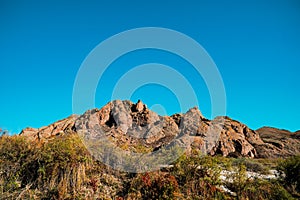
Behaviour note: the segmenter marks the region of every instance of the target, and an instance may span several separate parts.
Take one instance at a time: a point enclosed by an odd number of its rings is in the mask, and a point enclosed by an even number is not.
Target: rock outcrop
[[[212,149],[214,150],[210,153],[214,155],[217,154],[221,154],[224,156],[231,156],[235,157],[244,156],[253,157],[257,157],[257,152],[255,148],[255,145],[259,145],[264,143],[263,142],[260,137],[258,133],[250,129],[245,125],[237,121],[231,119],[227,117],[224,117],[223,127],[221,130],[220,139],[219,137],[218,144]]]
[[[183,114],[175,114],[171,116],[160,116],[154,112],[148,109],[146,105],[140,100],[135,104],[130,101],[115,100],[110,102],[100,109],[95,109],[89,110],[80,116],[74,115],[54,123],[48,126],[37,129],[29,128],[24,129],[20,134],[32,140],[39,141],[46,141],[52,137],[68,133],[77,133],[87,138],[99,139],[106,137],[120,147],[127,150],[134,150],[140,149],[152,151],[156,150],[174,143],[185,146],[187,151],[198,150],[211,155],[218,155],[238,157],[242,156],[247,157],[279,157],[293,155],[300,152],[300,140],[299,133],[291,133],[287,131],[270,128],[263,128],[256,131],[252,130],[245,125],[228,117],[217,117],[212,120],[205,119],[197,107],[191,109],[187,112]]]
[[[256,146],[256,148],[258,152],[258,156],[264,158],[269,158],[286,157],[298,154],[300,154],[300,132],[298,131],[294,133],[286,130],[284,130],[268,127],[263,127],[255,131],[259,133],[259,134],[264,143],[260,145]]]
[[[74,127],[75,121],[78,117],[77,115],[72,115],[62,120],[60,120],[54,123],[47,126],[42,127],[37,129],[33,128],[26,128],[21,131],[20,135],[21,135],[28,138],[28,139],[36,141],[46,141],[51,138],[53,137],[67,133],[69,133],[73,132],[72,128]]]

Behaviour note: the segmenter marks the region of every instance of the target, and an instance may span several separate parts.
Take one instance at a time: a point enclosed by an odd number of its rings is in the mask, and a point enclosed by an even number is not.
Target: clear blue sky
[[[255,129],[264,126],[271,126],[295,131],[300,129],[300,86],[299,82],[300,68],[300,2],[296,0],[265,0],[187,1],[163,1],[159,0],[145,1],[56,1],[30,1],[0,0],[0,73],[1,79],[0,127],[15,133],[28,126],[37,127],[49,124],[72,114],[72,96],[73,84],[78,70],[83,60],[94,47],[110,36],[129,29],[141,27],[163,27],[179,31],[195,39],[205,48],[215,62],[223,78],[227,96],[227,115],[244,123]],[[195,87],[200,103],[201,112],[210,118],[210,101],[206,86],[201,78],[188,71],[188,64],[171,54],[153,50],[136,52],[120,58],[109,68],[101,84],[107,85],[107,91],[97,91],[96,100],[97,107],[101,107],[108,101],[111,87],[124,71],[135,65],[150,62],[164,63],[177,68],[193,82],[201,83]],[[132,100],[141,99],[150,105],[163,104],[168,113],[178,112],[178,103],[171,92],[165,88],[154,85],[147,85],[134,92]]]

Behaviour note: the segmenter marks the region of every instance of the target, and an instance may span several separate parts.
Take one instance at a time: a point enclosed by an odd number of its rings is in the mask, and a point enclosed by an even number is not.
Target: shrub
[[[225,198],[225,194],[224,196],[218,188],[221,183],[220,178],[220,174],[222,169],[221,166],[225,164],[223,158],[207,156],[203,156],[197,155],[188,156],[184,154],[184,155],[180,157],[174,165],[174,169],[173,169],[172,173],[176,178],[180,186],[181,191],[185,196],[186,198],[199,199],[221,199]]]
[[[262,174],[268,174],[270,169],[259,162],[253,159],[243,158],[237,158],[232,161],[233,166],[237,166],[241,165],[241,164],[245,166],[247,171],[250,171]]]
[[[239,165],[235,167],[232,172],[227,178],[229,180],[225,184],[227,188],[236,193],[236,199],[241,200],[247,199],[256,200],[291,200],[293,199],[290,193],[284,189],[283,185],[280,185],[278,181],[274,180],[272,181],[260,179],[251,179],[247,177],[246,172],[246,166],[240,162]]]
[[[27,169],[27,161],[29,156],[34,152],[34,148],[31,148],[30,144],[23,137],[15,136],[0,136],[0,172],[1,192],[12,192],[22,186],[21,180],[26,180],[28,174],[26,174]],[[31,173],[29,177],[33,176]]]
[[[37,167],[36,172],[38,177],[37,181],[38,185],[37,185],[41,190],[45,189],[51,191],[50,193],[53,193],[53,191],[57,191],[59,198],[63,197],[67,194],[71,194],[75,195],[85,181],[86,177],[85,173],[85,169],[87,165],[90,161],[90,157],[87,151],[82,143],[80,139],[77,135],[69,135],[65,136],[62,136],[49,141],[42,146],[36,155],[36,159],[33,160],[32,163],[36,163]]]
[[[79,189],[85,178],[85,167],[90,158],[79,137],[75,135],[62,136],[48,141],[49,142],[43,144],[30,141],[30,142],[21,136],[16,135],[14,136],[0,136],[0,196],[7,197],[14,198],[10,195],[17,195],[20,190],[28,190],[31,188],[35,188],[44,193],[48,197],[53,197],[57,196],[61,198],[66,194],[76,194],[76,189]]]
[[[159,172],[153,172],[149,173],[139,174],[133,182],[133,184],[131,187],[131,193],[136,193],[136,196],[139,196],[139,193],[142,199],[153,199],[170,200],[180,196],[179,193],[179,189],[177,181],[175,177],[167,173]]]
[[[279,171],[281,180],[283,183],[291,193],[298,197],[300,197],[300,155],[297,155],[284,160],[278,164],[277,170]]]
[[[264,180],[256,179],[248,182],[248,183],[244,190],[241,191],[240,195],[240,199],[262,200],[294,200],[294,199],[289,192],[284,189],[284,187],[277,182],[275,181],[272,182]]]

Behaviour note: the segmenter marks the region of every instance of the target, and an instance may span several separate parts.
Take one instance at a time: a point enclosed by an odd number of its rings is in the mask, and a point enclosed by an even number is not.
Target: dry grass
[[[82,143],[79,137],[75,134],[67,134],[53,139],[43,144],[35,144],[20,136],[4,136],[0,137],[0,199],[98,199],[192,199],[293,199],[283,185],[287,185],[287,180],[276,181],[258,180],[249,180],[245,178],[245,174],[243,170],[250,168],[260,171],[277,166],[278,160],[274,160],[262,159],[258,160],[244,159],[233,159],[218,157],[201,156],[196,153],[191,155],[183,155],[174,163],[174,167],[159,171],[142,174],[132,174],[119,172],[93,159]],[[220,186],[226,184],[220,180],[220,173],[222,169],[233,170],[241,170],[234,173],[233,182],[227,185],[238,195],[234,196],[221,190]],[[290,160],[291,165],[279,165],[283,171],[288,167],[293,167],[294,160]],[[148,152],[148,148],[140,146],[137,148],[142,152]],[[292,189],[296,183],[292,183],[288,189]]]

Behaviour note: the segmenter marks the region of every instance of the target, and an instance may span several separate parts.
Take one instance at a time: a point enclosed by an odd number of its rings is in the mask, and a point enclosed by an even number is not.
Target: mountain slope
[[[293,133],[289,131],[268,127],[262,127],[256,131],[264,142],[264,145],[258,146],[259,152],[259,156],[262,157],[268,158],[285,157],[300,154],[300,131]]]

